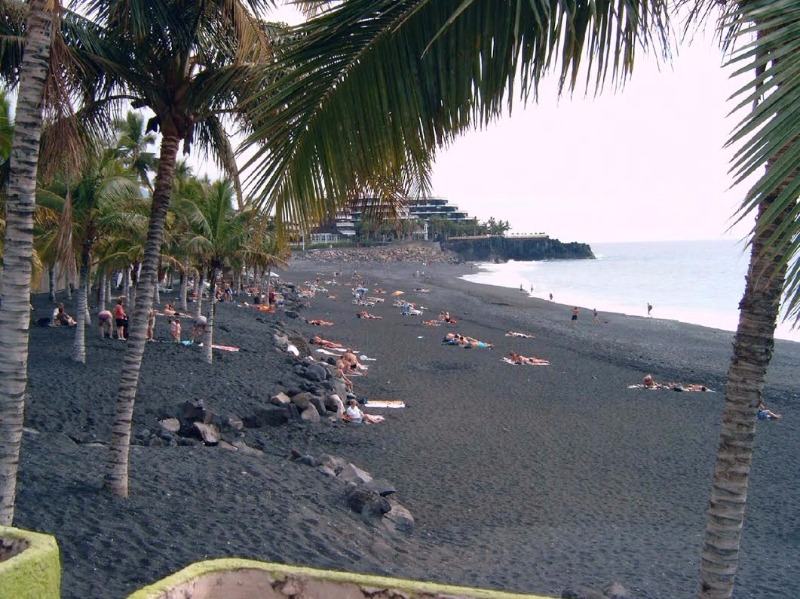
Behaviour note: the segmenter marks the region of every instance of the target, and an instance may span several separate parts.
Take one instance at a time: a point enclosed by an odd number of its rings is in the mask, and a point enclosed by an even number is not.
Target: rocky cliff
[[[456,253],[462,259],[466,261],[487,261],[504,262],[509,260],[524,261],[556,259],[595,259],[589,244],[574,242],[564,243],[558,240],[547,237],[511,237],[489,236],[491,237],[453,238],[441,243],[442,248]]]

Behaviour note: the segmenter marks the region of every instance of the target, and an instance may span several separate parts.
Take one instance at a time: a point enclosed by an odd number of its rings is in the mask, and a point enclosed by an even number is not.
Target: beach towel
[[[377,359],[368,357],[369,356],[364,355],[360,355],[360,359],[363,361],[377,361]]]
[[[223,351],[234,352],[239,352],[240,348],[232,346],[220,345],[216,344],[212,344],[212,348],[215,349]]]
[[[406,407],[405,403],[401,400],[368,400],[365,405],[365,407],[370,408],[388,408],[397,409]]]
[[[508,331],[505,335],[505,336],[512,337],[517,337],[522,338],[531,339],[535,338],[534,335],[530,334],[513,331]]]
[[[671,383],[669,384],[656,383],[652,386],[647,386],[640,384],[628,385],[627,389],[658,390],[669,390],[679,392],[705,392],[714,393],[715,391],[702,385],[692,384],[687,385]]]
[[[533,363],[525,363],[521,364],[517,363],[507,357],[503,357],[502,361],[512,365],[518,365],[541,366],[549,366],[550,364],[549,360],[538,359],[534,358],[535,362]]]

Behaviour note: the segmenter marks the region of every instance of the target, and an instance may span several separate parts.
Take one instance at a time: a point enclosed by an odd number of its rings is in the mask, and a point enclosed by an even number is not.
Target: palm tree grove
[[[800,344],[800,2],[773,0],[0,0],[0,447],[0,599],[113,598],[368,598],[774,599],[800,596],[798,499]]]

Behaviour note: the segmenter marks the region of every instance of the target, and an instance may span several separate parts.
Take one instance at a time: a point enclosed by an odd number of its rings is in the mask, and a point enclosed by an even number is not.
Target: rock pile
[[[340,457],[324,453],[318,457],[293,450],[291,458],[296,462],[315,468],[327,477],[345,484],[343,501],[352,511],[358,513],[367,523],[383,527],[391,532],[412,533],[414,529],[414,519],[409,510],[395,499],[396,490],[393,484],[383,479],[375,478],[369,473]]]
[[[313,250],[308,251],[305,258],[311,261],[329,263],[353,263],[366,261],[383,263],[398,262],[443,263],[457,263],[461,261],[455,253],[441,250],[438,244],[428,243],[430,244],[398,245],[390,245],[378,247],[350,248],[337,248]]]

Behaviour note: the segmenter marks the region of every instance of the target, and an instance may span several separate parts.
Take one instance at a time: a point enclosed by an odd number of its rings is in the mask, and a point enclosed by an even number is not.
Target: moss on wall
[[[55,537],[7,527],[0,527],[0,538],[9,539],[21,539],[29,544],[24,551],[0,563],[0,599],[59,599],[61,575],[59,552]]]

